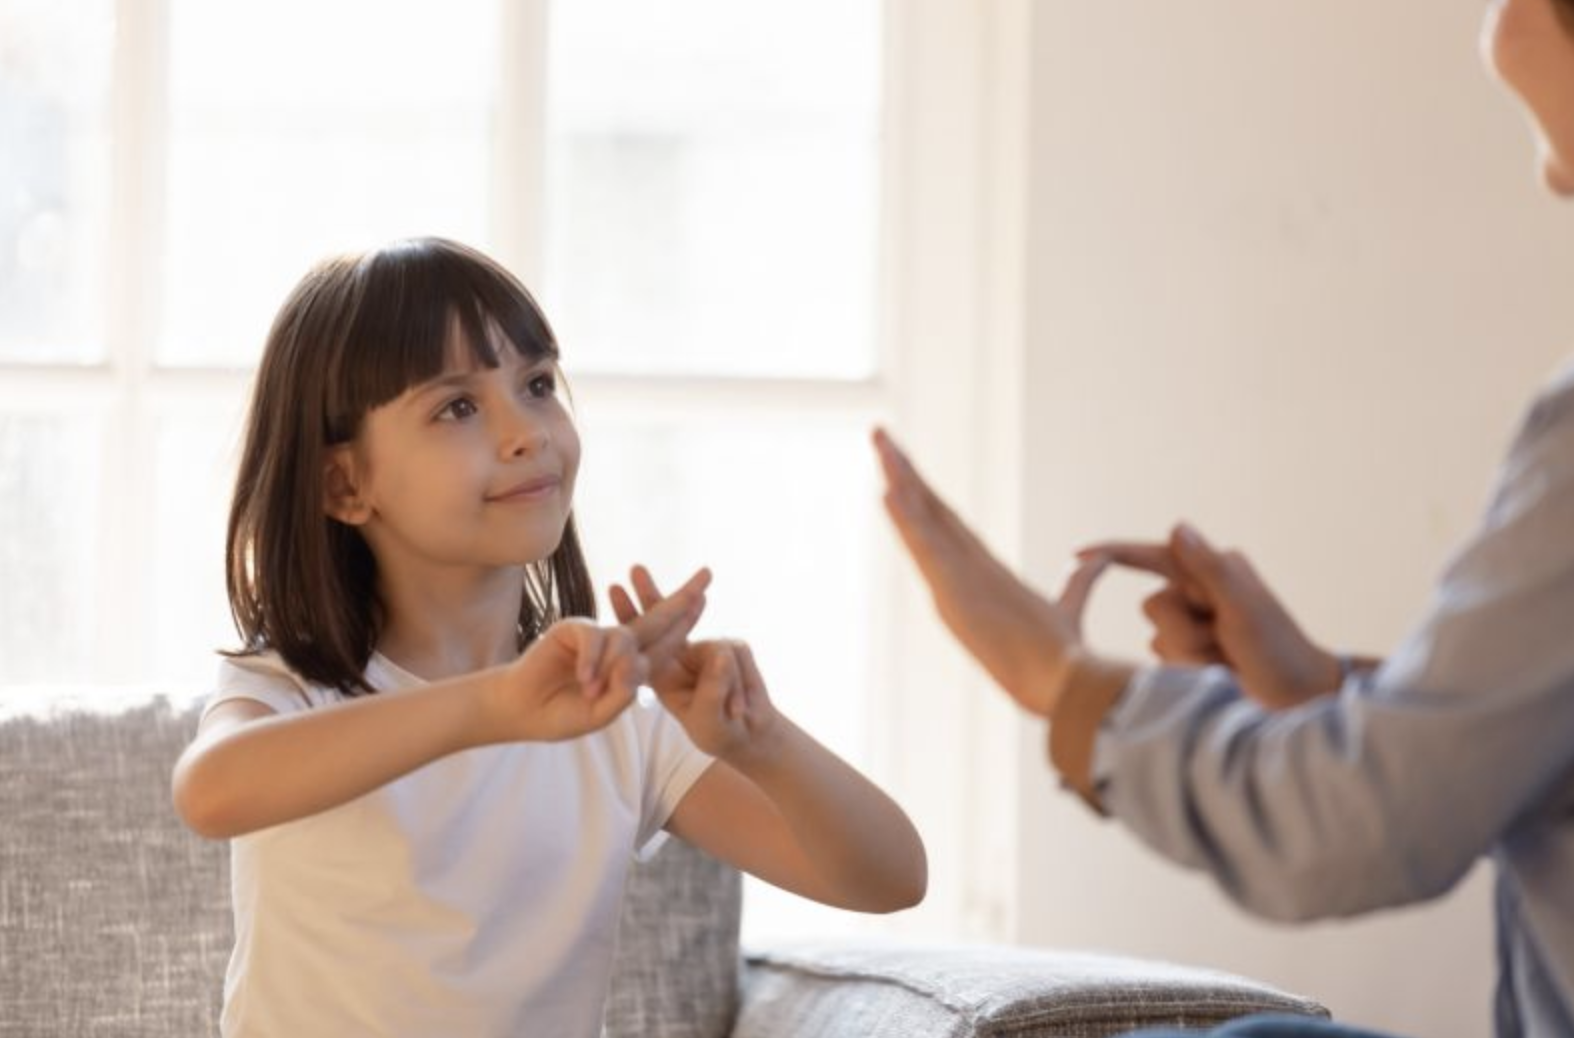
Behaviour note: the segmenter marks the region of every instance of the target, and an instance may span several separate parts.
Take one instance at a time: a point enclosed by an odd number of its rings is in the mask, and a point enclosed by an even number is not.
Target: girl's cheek
[[[582,455],[582,446],[577,429],[572,419],[565,410],[560,430],[557,435],[559,450],[563,463],[565,479],[572,480],[577,473]]]

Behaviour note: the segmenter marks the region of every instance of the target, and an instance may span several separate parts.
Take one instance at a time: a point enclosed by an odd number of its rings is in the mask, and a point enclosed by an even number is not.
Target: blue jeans
[[[1300,1016],[1272,1015],[1255,1015],[1237,1019],[1206,1032],[1175,1030],[1145,1030],[1130,1033],[1126,1038],[1389,1038],[1376,1032],[1361,1030],[1325,1020]]]

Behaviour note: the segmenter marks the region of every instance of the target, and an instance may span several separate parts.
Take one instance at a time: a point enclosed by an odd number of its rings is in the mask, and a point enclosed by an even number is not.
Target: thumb
[[[713,653],[707,664],[704,680],[700,684],[704,700],[717,702],[724,705],[737,681],[737,662],[731,645],[724,643],[717,644]]]
[[[1091,553],[1085,556],[1079,554],[1068,567],[1059,599],[1060,608],[1076,639],[1081,640],[1084,614],[1091,592],[1112,561],[1107,554]]]

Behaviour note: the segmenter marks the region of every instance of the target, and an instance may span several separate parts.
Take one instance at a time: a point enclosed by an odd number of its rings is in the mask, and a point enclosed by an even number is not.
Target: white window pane
[[[105,357],[102,302],[109,185],[107,112],[114,26],[108,0],[62,3],[0,0],[0,361],[61,364],[98,362]]]
[[[170,105],[164,321],[156,356],[163,364],[243,366],[256,361],[272,315],[293,283],[323,256],[411,235],[441,234],[487,248],[495,83],[496,0],[458,0],[440,5],[389,5],[368,0],[294,1],[259,5],[171,0]]]
[[[866,446],[868,422],[862,416],[687,419],[680,424],[637,420],[596,413],[588,400],[582,469],[575,504],[593,574],[602,588],[614,580],[625,583],[628,565],[644,562],[668,588],[703,564],[716,573],[699,637],[740,637],[751,644],[775,703],[799,725],[856,765],[867,766],[873,606],[873,551],[879,491]],[[825,909],[751,880],[746,889],[746,937],[843,933],[856,924],[847,914]]]
[[[154,520],[152,582],[152,677],[202,686],[210,682],[217,667],[216,650],[238,647],[227,605],[223,554],[228,504],[232,487],[242,405],[236,400],[235,406],[168,415],[157,423],[152,481]]]
[[[98,581],[93,565],[99,533],[102,427],[98,421],[80,416],[28,415],[0,416],[0,685],[81,681],[94,677]]]
[[[627,372],[858,378],[873,372],[880,101],[880,5],[874,0],[816,0],[768,7],[704,0],[651,4],[635,0],[575,0],[553,6],[549,60],[547,238],[544,297],[561,339],[572,347],[578,369]]]

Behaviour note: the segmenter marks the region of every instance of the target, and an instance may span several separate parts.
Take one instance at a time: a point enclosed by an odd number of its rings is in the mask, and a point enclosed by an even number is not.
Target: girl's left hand
[[[688,642],[678,651],[657,664],[647,680],[667,710],[678,720],[697,747],[715,758],[730,759],[762,749],[776,727],[778,716],[748,644],[732,640]],[[628,624],[663,600],[663,596],[644,567],[635,567],[630,578],[640,603],[637,608],[629,592],[618,584],[610,587],[609,596],[620,622]]]

